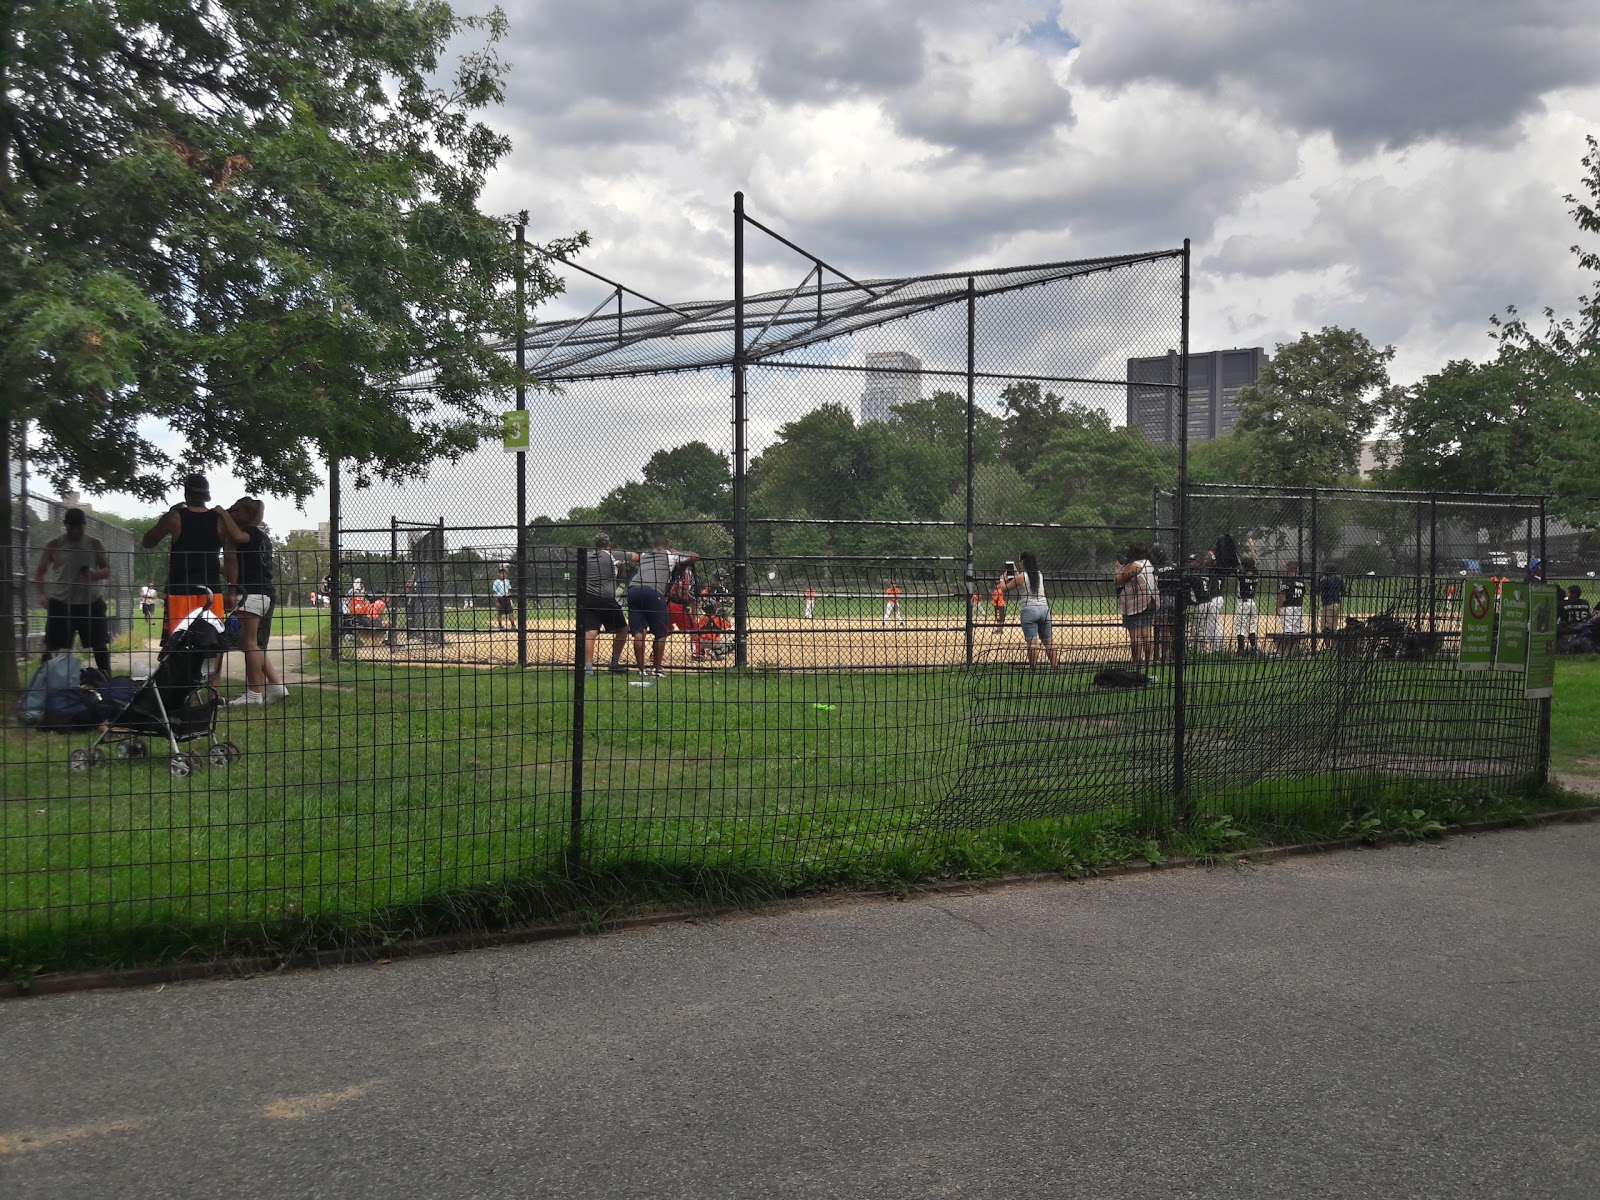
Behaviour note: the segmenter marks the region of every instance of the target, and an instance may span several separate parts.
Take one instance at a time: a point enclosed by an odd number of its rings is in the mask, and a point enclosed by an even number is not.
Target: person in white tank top
[[[1053,628],[1044,579],[1035,555],[1029,550],[1018,556],[1022,570],[1002,577],[1000,585],[1005,592],[1015,591],[1020,594],[1022,607],[1020,619],[1030,668],[1038,665],[1039,651],[1041,644],[1051,666],[1059,666],[1058,655],[1053,643]]]

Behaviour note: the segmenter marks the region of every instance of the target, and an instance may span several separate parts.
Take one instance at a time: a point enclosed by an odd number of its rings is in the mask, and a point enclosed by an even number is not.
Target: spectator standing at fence
[[[666,594],[674,567],[683,562],[697,562],[700,556],[695,552],[674,550],[667,535],[659,535],[654,540],[652,547],[637,556],[638,571],[627,591],[629,626],[633,639],[636,665],[642,675],[658,678],[662,676],[665,641],[672,631]],[[645,632],[652,635],[651,666],[645,667]]]
[[[628,624],[617,598],[618,567],[639,561],[639,556],[630,552],[617,553],[612,550],[612,540],[608,534],[600,533],[594,538],[594,549],[585,552],[588,558],[584,590],[578,598],[578,623],[584,637],[584,671],[587,676],[595,676],[594,657],[599,631],[604,630],[613,635],[608,673],[626,675],[627,669],[620,660],[628,638]]]
[[[141,613],[148,624],[153,618],[156,603],[159,594],[151,581],[142,586],[140,590],[140,605]]]
[[[1236,584],[1237,590],[1233,629],[1237,654],[1258,654],[1257,631],[1258,607],[1257,599],[1258,569],[1253,554],[1247,553],[1238,562]]]
[[[1029,667],[1036,667],[1041,643],[1051,666],[1059,666],[1057,652],[1053,644],[1053,626],[1043,577],[1033,552],[1026,551],[1019,555],[1022,570],[1020,574],[1011,574],[1004,582],[1006,591],[1017,591],[1021,598],[1019,622],[1024,637]]]
[[[228,703],[230,707],[263,705],[285,699],[289,694],[267,652],[275,603],[275,588],[271,541],[260,526],[264,513],[264,503],[255,497],[243,497],[227,510],[247,540],[242,544],[224,546],[225,573],[237,582],[237,610],[245,667],[246,691]]]
[[[1318,628],[1322,638],[1323,649],[1333,648],[1333,636],[1339,632],[1343,605],[1347,589],[1345,581],[1337,572],[1334,564],[1329,563],[1324,565],[1318,591],[1320,605],[1318,623]]]
[[[514,627],[511,593],[507,569],[501,566],[491,584],[491,592],[494,604],[497,627],[501,629]]]
[[[86,514],[74,506],[63,513],[63,534],[45,543],[34,576],[39,604],[46,612],[43,660],[48,660],[58,652],[71,650],[75,640],[93,655],[98,670],[109,676],[111,669],[109,626],[101,586],[110,575],[109,559],[102,543],[86,532]]]
[[[901,600],[902,592],[896,581],[890,580],[885,589],[885,609],[882,623],[888,624],[892,621],[904,625],[904,619],[901,608]]]
[[[1151,561],[1149,548],[1142,541],[1131,541],[1124,548],[1114,579],[1118,607],[1129,643],[1132,668],[1136,671],[1148,671],[1155,659],[1154,631],[1159,608],[1155,569]]]
[[[1278,604],[1281,632],[1286,638],[1285,649],[1288,654],[1294,653],[1305,632],[1304,621],[1304,602],[1306,594],[1306,582],[1299,574],[1299,562],[1290,562],[1285,565],[1285,575],[1281,578],[1278,594]]]
[[[164,637],[195,610],[206,607],[220,620],[224,614],[222,551],[225,544],[239,546],[249,540],[224,508],[210,506],[209,483],[203,475],[191,474],[183,480],[184,498],[143,535],[140,545],[150,550],[170,537]]]
[[[813,587],[808,586],[805,593],[804,618],[808,620],[814,619],[816,599],[816,594]]]

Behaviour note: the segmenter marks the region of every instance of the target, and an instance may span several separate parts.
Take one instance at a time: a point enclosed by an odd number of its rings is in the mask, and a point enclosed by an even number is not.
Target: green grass
[[[65,756],[88,741],[4,732],[0,760],[8,803],[0,806],[0,957],[11,971],[382,942],[404,936],[546,918],[594,920],[645,906],[749,902],[827,887],[908,887],[931,879],[1032,871],[1088,872],[1119,862],[1202,855],[1309,838],[1435,832],[1434,826],[1548,804],[1521,785],[1535,749],[1523,735],[1490,754],[1480,747],[1496,721],[1526,732],[1529,710],[1506,677],[1468,679],[1437,664],[1379,664],[1348,698],[1358,716],[1336,775],[1305,770],[1285,748],[1325,727],[1329,694],[1349,672],[1332,658],[1290,664],[1218,657],[1193,664],[1189,752],[1192,812],[1176,823],[1168,806],[1170,688],[1120,694],[1087,689],[1086,673],[1003,670],[798,675],[722,671],[677,675],[649,690],[603,675],[588,686],[581,865],[570,861],[572,677],[566,671],[452,670],[329,664],[285,706],[222,715],[220,729],[246,752],[239,764],[173,779],[162,757],[71,773]],[[1600,662],[1562,660],[1551,731],[1557,769],[1588,755],[1600,692]],[[1430,742],[1442,748],[1435,772],[1406,758]],[[1470,760],[1476,775],[1448,778],[1451,764]]]

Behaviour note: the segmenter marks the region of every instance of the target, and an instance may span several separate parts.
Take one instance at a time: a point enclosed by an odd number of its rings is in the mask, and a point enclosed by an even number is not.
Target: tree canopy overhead
[[[152,0],[14,0],[0,19],[0,427],[34,423],[33,465],[58,483],[160,496],[181,467],[227,461],[253,488],[302,497],[320,482],[319,457],[332,453],[389,476],[474,444],[514,373],[485,343],[514,334],[516,253],[507,224],[476,209],[486,174],[509,148],[476,114],[500,99],[504,65],[494,51],[505,16],[460,17],[439,0],[208,0],[192,5]],[[424,365],[438,371],[434,395],[394,395],[387,385]],[[531,255],[528,294],[534,302],[560,287],[541,254]],[[172,426],[178,445],[164,449],[140,428],[151,417]],[[451,41],[466,34],[479,43],[452,64],[443,61]],[[580,234],[544,249],[570,253],[585,241]]]

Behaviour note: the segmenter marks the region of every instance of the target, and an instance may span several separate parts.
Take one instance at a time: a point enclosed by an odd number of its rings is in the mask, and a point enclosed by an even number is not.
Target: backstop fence
[[[1105,416],[1137,388],[1169,387],[1182,408],[1185,381],[1130,381],[1128,360],[1187,350],[1186,250],[991,272],[857,282],[774,237],[803,267],[799,285],[745,296],[744,278],[778,270],[740,257],[734,303],[662,305],[616,285],[586,318],[538,327],[514,352],[553,389],[526,394],[527,450],[486,449],[398,486],[338,464],[330,550],[284,557],[264,679],[227,653],[222,677],[182,675],[191,663],[152,619],[117,664],[137,679],[132,719],[99,710],[54,734],[35,721],[0,733],[2,954],[14,964],[81,962],[248,944],[251,937],[416,932],[528,912],[518,895],[580,869],[748,870],[796,886],[976,831],[1085,817],[1157,821],[1238,813],[1289,821],[1315,807],[1344,812],[1392,788],[1447,787],[1467,800],[1541,777],[1549,714],[1512,673],[1456,669],[1461,575],[1520,577],[1545,535],[1539,499],[1207,488],[1151,492],[1147,465]],[[592,550],[602,531],[624,559],[663,537],[697,555],[695,589],[661,643],[604,625],[588,640],[578,606],[601,564]],[[1131,630],[1111,574],[1128,552],[1165,566]],[[1004,587],[1025,553],[1037,557],[1039,578]],[[1074,444],[1044,436],[1066,418],[1084,435]]]

